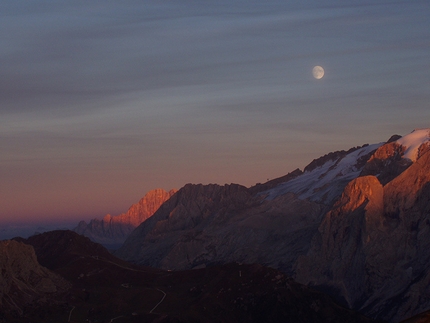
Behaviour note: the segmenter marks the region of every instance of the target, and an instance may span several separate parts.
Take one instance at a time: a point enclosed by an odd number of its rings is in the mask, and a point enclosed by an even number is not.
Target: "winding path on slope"
[[[163,293],[164,294],[161,300],[153,307],[149,313],[153,313],[153,312],[163,301],[167,295],[165,292],[159,289],[156,289],[159,291]]]
[[[69,313],[68,322],[71,322],[71,315],[73,311],[75,308],[75,306],[73,306]]]
[[[111,264],[112,264],[120,268],[125,269],[131,271],[148,273],[146,272],[148,271],[131,268],[124,266],[120,265],[116,263],[100,257],[96,256],[91,256],[93,259],[105,262]],[[167,295],[163,290],[157,288],[153,289],[159,291],[164,294],[163,295],[163,296],[159,302],[148,312],[152,314],[155,309],[162,303]],[[71,322],[71,317],[72,313],[75,308],[75,306],[73,306],[69,313],[68,322]],[[123,315],[112,318],[110,321],[110,323],[119,318],[124,317],[124,315]]]
[[[137,272],[142,272],[146,273],[147,271],[131,268],[124,266],[118,264],[103,258],[99,257],[92,256],[94,259],[106,262],[114,265],[123,269],[124,269]],[[157,290],[163,293],[163,297],[161,299],[149,312],[151,314],[164,300],[167,295],[163,290],[157,288],[154,290]],[[115,319],[117,318],[115,318],[111,320],[111,322]]]

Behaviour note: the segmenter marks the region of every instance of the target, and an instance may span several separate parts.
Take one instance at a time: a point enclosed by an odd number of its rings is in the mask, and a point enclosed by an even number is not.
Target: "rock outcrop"
[[[350,307],[377,318],[383,318],[395,322],[421,312],[430,308],[430,293],[428,289],[430,278],[430,223],[430,152],[427,152],[400,174],[383,187],[375,176],[360,177],[348,185],[334,209],[326,214],[312,243],[312,247],[306,256],[300,257],[296,269],[296,278],[299,282],[315,286],[336,295]]]
[[[391,142],[384,145],[377,149],[373,155],[369,159],[361,172],[360,176],[373,175],[377,176],[379,181],[384,185],[393,179],[400,174],[413,163],[411,161],[402,157],[405,151],[405,147],[396,142]]]
[[[7,313],[14,312],[17,316],[22,315],[28,306],[34,306],[49,302],[55,302],[56,296],[65,292],[69,289],[70,285],[67,281],[43,267],[38,263],[35,252],[32,246],[13,240],[0,241],[0,313]]]
[[[129,261],[165,269],[190,269],[217,263],[226,263],[234,261],[250,263],[259,263],[282,269],[286,272],[291,272],[291,265],[299,254],[304,253],[310,245],[310,239],[320,220],[321,206],[313,202],[299,199],[293,194],[287,194],[271,201],[265,201],[262,197],[253,195],[245,187],[235,184],[222,186],[216,185],[196,185],[188,184],[180,190],[150,218],[139,226],[129,237],[124,244],[115,254]]]
[[[361,295],[365,286],[365,251],[367,243],[373,233],[369,225],[380,222],[383,209],[383,187],[375,176],[366,176],[357,178],[348,184],[341,197],[330,211],[326,214],[319,227],[318,232],[313,238],[312,247],[306,256],[300,257],[295,271],[298,281],[305,281],[310,285],[316,285],[334,295],[346,305],[350,307],[359,306],[355,303],[362,300],[355,295]]]
[[[131,206],[127,212],[117,216],[106,215],[102,220],[94,219],[87,224],[84,220],[80,222],[74,231],[88,237],[95,242],[100,243],[108,247],[116,248],[120,246],[134,229],[140,224],[155,213],[160,206],[173,195],[177,191],[173,190],[167,192],[161,189],[154,189],[149,192],[137,203]]]

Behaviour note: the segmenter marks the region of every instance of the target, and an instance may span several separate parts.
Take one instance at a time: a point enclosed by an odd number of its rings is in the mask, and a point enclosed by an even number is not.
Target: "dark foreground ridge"
[[[235,263],[194,270],[172,272],[132,265],[116,258],[100,245],[71,231],[53,231],[33,236],[26,240],[10,241],[31,250],[35,250],[40,263],[46,272],[67,283],[67,291],[56,295],[55,302],[39,302],[35,299],[19,311],[2,307],[0,322],[116,322],[299,322],[375,322],[353,311],[344,308],[334,303],[330,297],[297,283],[279,271],[259,265],[243,265]],[[48,293],[40,297],[50,298]]]

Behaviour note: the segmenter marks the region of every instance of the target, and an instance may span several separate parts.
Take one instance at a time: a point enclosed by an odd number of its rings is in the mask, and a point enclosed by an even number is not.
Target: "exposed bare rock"
[[[360,177],[348,184],[341,198],[336,204],[333,210],[327,213],[319,228],[319,233],[314,237],[311,248],[307,255],[299,259],[296,269],[296,277],[299,282],[316,286],[334,295],[338,295],[351,307],[375,318],[382,318],[396,322],[424,311],[430,307],[430,291],[428,287],[430,282],[430,223],[430,151],[421,155],[418,160],[382,188],[375,176]]]
[[[304,168],[304,172],[310,172],[316,169],[317,168],[322,166],[328,162],[332,161],[337,162],[339,161],[349,154],[361,148],[368,146],[369,145],[365,145],[361,147],[354,147],[350,149],[347,151],[343,150],[339,151],[331,152],[314,160]]]
[[[426,213],[429,207],[430,195],[426,194],[430,185],[430,151],[426,151],[406,172],[404,172],[385,186],[384,191],[385,192],[384,201],[386,208],[386,213],[392,217],[398,217],[402,216],[404,212],[414,210],[420,213]]]
[[[394,141],[396,141],[402,137],[401,135],[395,134],[396,135],[392,135],[386,143],[390,143]]]
[[[373,175],[377,176],[380,182],[384,185],[393,179],[400,174],[413,163],[410,160],[402,158],[406,148],[395,141],[386,144],[377,149],[375,153],[373,154],[364,167],[360,175],[360,176]]]
[[[163,259],[171,252],[171,248],[180,241],[195,240],[197,236],[203,233],[201,229],[209,225],[225,221],[235,213],[247,203],[255,203],[245,187],[238,185],[227,185],[223,187],[216,185],[197,185],[187,184],[174,195],[150,218],[139,226],[129,237],[116,254],[127,260],[167,269],[172,269],[166,264],[162,265]],[[192,266],[194,262],[184,258],[180,264],[176,264],[176,269]]]
[[[113,247],[121,245],[132,231],[141,223],[154,214],[157,209],[177,191],[173,190],[167,192],[161,189],[154,189],[149,192],[137,203],[131,206],[127,212],[117,216],[106,215],[102,220],[94,219],[88,224],[84,221],[80,222],[74,231],[88,237],[94,241],[105,245],[109,247]]]
[[[379,221],[383,211],[383,188],[375,176],[358,177],[347,185],[342,196],[331,211],[326,214],[319,228],[319,233],[314,237],[313,246],[307,256],[300,257],[296,269],[296,276],[298,281],[328,289],[349,307],[357,307],[366,286],[365,263],[365,250],[368,238],[374,232],[366,230],[367,223],[374,223]]]
[[[190,185],[183,188],[168,201],[149,219],[140,225],[130,236],[116,254],[126,260],[166,269],[189,269],[213,263],[225,263],[233,261],[252,263],[256,262],[279,268],[291,273],[291,266],[299,254],[306,252],[307,248],[320,220],[322,209],[321,205],[308,201],[300,200],[292,193],[271,201],[266,201],[251,194],[247,188],[234,184],[222,186],[214,185]]]
[[[288,174],[281,177],[270,180],[264,183],[263,184],[259,183],[254,186],[249,188],[250,192],[253,194],[259,193],[273,188],[280,184],[287,182],[303,174],[303,173],[304,172],[297,168],[292,172],[288,173]]]
[[[33,305],[37,303],[41,303],[52,302],[57,294],[64,293],[71,285],[62,278],[43,267],[38,262],[33,247],[17,241],[11,240],[0,241],[0,312],[9,312],[14,311],[19,315],[23,313],[26,306]]]

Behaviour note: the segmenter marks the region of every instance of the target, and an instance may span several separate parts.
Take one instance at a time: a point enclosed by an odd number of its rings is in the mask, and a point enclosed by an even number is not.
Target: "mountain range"
[[[427,287],[430,279],[430,237],[430,158],[429,129],[418,129],[405,136],[392,136],[388,141],[330,153],[311,162],[303,171],[297,170],[281,178],[249,188],[235,184],[221,186],[215,185],[187,184],[162,205],[153,215],[137,227],[115,253],[120,258],[142,265],[171,270],[199,268],[232,262],[257,263],[277,269],[295,278],[298,282],[326,292],[344,305],[377,319],[398,322],[430,308],[430,292]]]
[[[81,224],[74,230],[90,238],[69,231],[53,231],[28,238],[0,242],[2,299],[0,322],[23,322],[31,316],[34,322],[55,321],[107,321],[119,318],[125,322],[303,322],[425,322],[430,316],[430,203],[430,129],[417,129],[405,136],[394,135],[384,142],[329,153],[313,161],[302,170],[297,169],[284,176],[249,188],[238,184],[218,185],[187,184],[177,191],[154,190],[123,214]],[[95,241],[116,250],[112,254]]]

